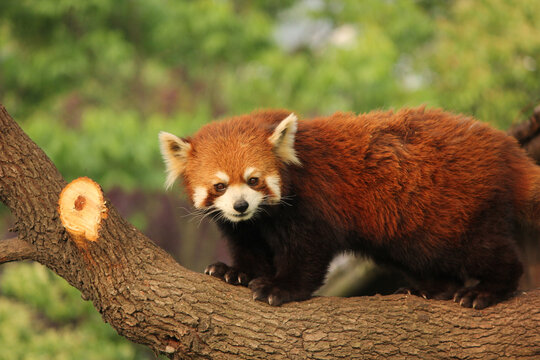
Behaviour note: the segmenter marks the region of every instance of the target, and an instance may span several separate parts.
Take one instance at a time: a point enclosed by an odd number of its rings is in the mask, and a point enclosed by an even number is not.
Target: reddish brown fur
[[[422,246],[431,249],[442,246],[441,240],[458,241],[457,237],[466,231],[473,218],[489,204],[485,202],[498,195],[509,199],[517,209],[525,209],[531,188],[531,174],[536,176],[538,169],[519,147],[514,139],[470,118],[454,115],[436,110],[413,109],[397,112],[374,112],[358,116],[348,113],[338,113],[329,118],[319,118],[300,123],[296,143],[304,167],[297,170],[297,175],[308,180],[298,190],[300,197],[311,197],[321,216],[342,227],[352,229],[362,229],[362,235],[381,243],[428,228],[432,234]],[[309,152],[301,151],[309,147]]]
[[[268,172],[279,171],[283,195],[292,197],[292,208],[286,205],[268,206],[265,214],[254,220],[233,225],[224,222],[219,224],[230,242],[235,264],[231,267],[215,267],[217,276],[242,274],[254,279],[250,285],[257,298],[263,298],[273,304],[306,298],[321,284],[329,261],[337,252],[350,250],[373,257],[376,261],[396,266],[419,280],[418,290],[422,295],[445,298],[454,295],[465,306],[486,307],[514,290],[522,270],[513,245],[513,228],[527,214],[539,215],[539,170],[512,138],[470,118],[441,111],[420,108],[389,112],[374,112],[357,116],[351,113],[337,113],[329,117],[299,121],[294,147],[303,166],[285,165],[274,155],[268,139],[276,125],[291,112],[285,111],[258,112],[205,126],[190,140],[193,150],[184,175],[186,190],[192,194],[194,187],[221,169],[230,174],[241,174],[245,166],[257,166]],[[469,277],[481,280],[477,286],[467,288],[462,284]],[[211,194],[206,205],[210,205],[217,194]]]

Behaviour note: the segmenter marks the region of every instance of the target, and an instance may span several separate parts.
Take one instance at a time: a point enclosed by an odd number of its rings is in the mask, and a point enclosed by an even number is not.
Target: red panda
[[[229,283],[249,286],[255,299],[274,305],[306,299],[322,284],[329,264],[335,255],[347,251],[373,258],[376,262],[399,268],[415,281],[413,293],[429,298],[452,299],[464,306],[481,309],[500,301],[515,291],[523,270],[513,242],[515,230],[522,220],[538,216],[540,170],[511,137],[471,118],[441,111],[418,108],[365,114],[337,113],[331,116],[299,121],[293,113],[282,110],[260,111],[204,125],[193,137],[182,138],[163,132],[159,134],[161,150],[167,167],[166,186],[170,186],[181,176],[190,199],[197,209],[213,216],[229,244],[233,262],[231,266],[221,263],[212,264],[204,271]]]

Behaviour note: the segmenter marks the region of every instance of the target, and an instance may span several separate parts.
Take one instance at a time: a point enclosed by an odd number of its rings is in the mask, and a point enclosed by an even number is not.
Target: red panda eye
[[[248,185],[253,186],[257,185],[259,181],[260,180],[256,177],[252,177],[248,179]]]
[[[218,183],[214,185],[215,190],[219,192],[221,192],[225,190],[226,189],[226,185],[223,183]]]

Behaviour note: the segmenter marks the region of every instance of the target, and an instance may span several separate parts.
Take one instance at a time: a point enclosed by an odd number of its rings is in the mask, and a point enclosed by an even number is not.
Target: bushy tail
[[[520,256],[524,269],[524,275],[520,282],[520,288],[525,289],[535,288],[540,286],[540,167],[535,165],[535,170],[531,179],[527,204],[523,209],[526,214],[523,214],[526,221],[523,226],[518,227],[514,235],[516,244],[520,250]]]
[[[528,190],[527,188],[523,189],[529,194],[526,194],[526,200],[523,208],[522,209],[524,213],[524,218],[532,225],[538,229],[540,229],[540,166],[535,165],[530,174]]]
[[[524,211],[524,218],[533,224],[537,224],[537,226],[540,230],[540,166],[535,166],[531,164],[533,160],[537,165],[540,164],[540,104],[534,108],[532,116],[527,120],[514,125],[508,130],[507,134],[513,137],[517,140],[520,147],[524,150],[528,157],[525,161],[521,158],[515,158],[510,161],[509,166],[516,172],[521,175],[520,186],[516,189],[518,198],[524,199],[524,204],[517,205]],[[520,192],[525,191],[525,193]]]

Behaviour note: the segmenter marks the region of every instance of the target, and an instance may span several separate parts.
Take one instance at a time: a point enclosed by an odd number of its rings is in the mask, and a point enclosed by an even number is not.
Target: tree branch
[[[31,245],[24,241],[20,240],[16,237],[6,239],[0,241],[0,264],[12,261],[29,260],[33,260],[36,255],[36,251]]]
[[[253,300],[249,289],[229,285],[214,278],[187,270],[123,219],[102,195],[98,185],[87,181],[87,186],[68,196],[58,206],[60,195],[66,184],[52,163],[0,106],[0,200],[9,207],[17,220],[15,227],[20,239],[35,249],[35,259],[50,268],[82,292],[84,298],[91,300],[106,321],[121,334],[132,341],[146,345],[156,353],[164,353],[171,359],[289,359],[384,358],[392,357],[466,358],[534,357],[540,355],[540,290],[522,294],[498,305],[481,311],[465,309],[451,302],[431,301],[416,297],[399,295],[352,298],[317,298],[276,308]],[[95,199],[94,225],[82,211]],[[91,232],[80,231],[78,216],[86,218],[82,223]],[[73,211],[66,223],[65,211]]]

